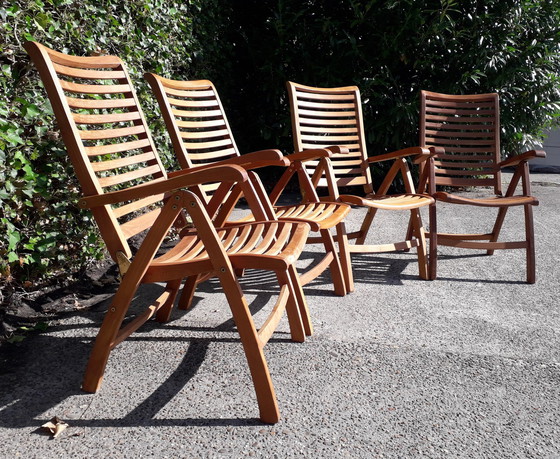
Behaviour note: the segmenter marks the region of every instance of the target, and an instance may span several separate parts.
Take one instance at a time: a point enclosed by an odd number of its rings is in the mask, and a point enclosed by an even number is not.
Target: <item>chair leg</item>
[[[116,293],[104,319],[94,343],[87,365],[82,384],[82,389],[87,392],[97,392],[101,384],[109,356],[114,342],[120,329],[126,313],[137,289],[139,283],[126,282],[127,278],[126,275]]]
[[[287,285],[289,292],[289,299],[286,306],[286,311],[290,327],[291,337],[292,341],[297,342],[304,342],[306,333],[305,332],[300,311],[299,301],[295,291],[294,284],[291,277],[287,271],[276,272],[280,286]]]
[[[339,257],[342,269],[346,291],[346,293],[350,293],[354,291],[354,284],[352,266],[349,246],[348,239],[344,222],[340,222],[336,227],[336,235],[339,252]]]
[[[536,261],[535,250],[534,233],[533,210],[531,205],[524,206],[525,220],[525,227],[527,247],[526,250],[527,268],[527,283],[534,284],[536,281]]]
[[[288,274],[292,282],[292,285],[294,289],[294,295],[299,309],[300,319],[302,321],[304,330],[307,336],[311,336],[313,333],[313,328],[307,303],[296,269],[294,265],[290,265],[288,268]]]
[[[438,255],[437,250],[438,241],[437,240],[438,236],[437,231],[437,225],[436,204],[431,204],[429,207],[429,237],[430,241],[429,246],[429,279],[434,281],[437,277],[437,259]]]
[[[420,241],[417,249],[417,253],[419,269],[419,274],[422,279],[426,280],[430,279],[428,271],[428,266],[426,248],[426,242],[425,231],[422,225],[422,223],[419,209],[412,209],[410,222],[412,223],[413,231],[416,238]]]
[[[176,279],[178,280],[169,281],[166,286],[166,290],[170,290],[170,294],[164,305],[162,305],[156,314],[156,321],[163,323],[168,322],[170,318],[174,303],[181,283],[181,279]]]
[[[274,389],[263,351],[263,346],[260,340],[247,303],[235,278],[228,271],[219,273],[219,279],[229,304],[245,353],[252,378],[260,413],[260,420],[266,423],[275,423],[281,418]]]
[[[369,207],[366,216],[363,221],[360,230],[359,236],[356,240],[356,244],[360,245],[364,244],[368,233],[374,218],[377,212],[378,208]]]
[[[494,226],[491,233],[491,237],[489,242],[497,242],[500,233],[508,208],[506,207],[499,207],[498,214]],[[494,255],[494,250],[487,250],[487,255]]]
[[[188,310],[191,306],[194,295],[199,278],[198,274],[194,276],[188,276],[184,284],[178,304],[178,309],[183,310]]]
[[[322,229],[320,232],[326,253],[333,253],[333,259],[329,265],[332,280],[334,287],[334,293],[338,296],[343,296],[347,293],[345,283],[344,277],[338,252],[336,249],[333,238],[328,229]]]

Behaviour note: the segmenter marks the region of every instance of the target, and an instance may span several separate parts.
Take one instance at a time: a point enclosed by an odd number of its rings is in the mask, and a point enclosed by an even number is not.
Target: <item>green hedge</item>
[[[417,144],[419,93],[421,89],[451,93],[499,92],[501,97],[504,154],[516,151],[525,143],[540,138],[544,127],[554,121],[560,110],[560,87],[559,80],[560,6],[557,0],[484,0],[475,2],[454,0],[344,0],[336,1],[314,0],[248,0],[238,2],[206,1],[205,14],[195,18],[195,30],[203,46],[200,56],[221,92],[239,143],[247,150],[278,145],[289,151],[291,147],[290,124],[287,108],[286,80],[317,86],[341,86],[357,84],[361,89],[367,138],[371,155]],[[212,36],[223,37],[218,42]]]
[[[120,55],[127,63],[164,159],[169,162],[168,141],[155,105],[141,78],[146,70],[177,78],[211,78],[217,85],[242,152],[270,147],[292,150],[285,80],[320,86],[358,85],[362,91],[367,138],[371,155],[417,144],[418,93],[422,89],[452,93],[497,92],[501,93],[504,153],[517,151],[524,142],[540,138],[543,128],[556,122],[559,111],[560,13],[557,0],[483,0],[475,2],[448,0],[245,0],[241,1],[205,0],[190,1],[136,0],[120,1],[16,0],[0,8],[2,38],[0,56],[0,283],[10,280],[37,282],[45,273],[71,272],[103,254],[93,221],[74,206],[79,192],[38,78],[21,46],[24,40],[34,39],[60,51],[76,54],[107,53]]]
[[[89,262],[103,256],[103,246],[99,243],[97,230],[88,213],[78,209],[76,204],[79,191],[42,85],[22,46],[26,40],[34,40],[60,51],[79,55],[116,53],[126,62],[153,130],[157,145],[167,148],[168,138],[163,135],[163,125],[156,113],[155,104],[142,78],[143,72],[149,70],[165,75],[187,74],[192,53],[197,49],[192,37],[192,11],[196,2],[153,0],[103,0],[86,2],[65,0],[15,0],[7,7],[0,7],[2,42],[0,52],[0,277],[0,283],[13,281],[37,283],[45,274],[72,273]],[[161,153],[169,159],[169,152],[165,149]]]

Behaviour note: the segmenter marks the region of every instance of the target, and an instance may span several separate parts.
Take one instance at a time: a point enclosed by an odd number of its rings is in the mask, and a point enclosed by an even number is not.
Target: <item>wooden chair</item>
[[[269,221],[246,171],[238,166],[204,167],[167,175],[155,148],[128,74],[121,60],[115,56],[77,57],[60,53],[34,42],[27,42],[25,47],[37,67],[51,102],[64,141],[84,194],[79,206],[91,210],[112,257],[119,264],[122,280],[98,333],[86,370],[83,385],[84,391],[95,392],[99,388],[111,350],[153,316],[162,323],[168,320],[182,279],[210,272],[218,278],[226,296],[244,348],[255,389],[262,422],[275,423],[279,417],[278,406],[263,350],[286,310],[288,315],[292,340],[304,342],[306,330],[311,329],[305,300],[294,264],[304,247],[310,229],[306,223]],[[269,270],[276,274],[280,287],[278,300],[261,328],[257,329],[234,271],[249,268]],[[217,198],[235,184],[240,185],[258,221],[220,228],[218,200],[205,203],[190,189],[203,183],[220,181]],[[132,321],[122,324],[140,283],[166,282],[165,292]],[[163,253],[161,244],[174,225],[182,229],[175,245]],[[131,237],[145,233],[145,238],[133,257],[128,241]],[[191,218],[194,228],[185,226],[186,215]]]
[[[405,157],[414,157],[417,162],[428,158],[429,150],[418,147],[412,147],[394,152],[371,157],[367,156],[360,95],[359,89],[355,86],[331,88],[322,88],[306,86],[292,82],[287,82],[291,111],[294,147],[297,151],[307,149],[323,147],[331,149],[333,153],[329,160],[329,173],[323,175],[321,170],[316,169],[317,161],[304,164],[312,179],[313,187],[329,187],[329,199],[333,199],[356,206],[367,207],[368,211],[359,230],[348,234],[348,239],[355,240],[355,244],[349,245],[349,253],[375,253],[409,249],[417,246],[417,252],[420,277],[428,279],[425,235],[418,208],[434,203],[433,198],[422,194],[416,194],[407,162]],[[411,211],[410,223],[413,234],[404,241],[373,245],[365,244],[366,237],[378,209],[397,211]],[[370,169],[370,163],[390,160],[395,161],[378,189],[374,191]],[[406,190],[406,194],[390,195],[386,194],[390,186],[400,171]],[[363,196],[347,195],[339,195],[338,187],[362,187]],[[347,285],[354,281],[346,279]]]
[[[421,166],[423,170],[420,190],[427,189],[437,202],[476,207],[490,207],[498,209],[491,233],[481,234],[450,234],[438,233],[436,213],[436,206],[430,207],[430,278],[435,279],[437,270],[437,246],[441,245],[484,250],[490,255],[497,249],[525,249],[527,260],[527,283],[535,283],[535,254],[532,206],[538,205],[537,199],[531,195],[528,160],[537,157],[545,157],[545,152],[534,150],[500,161],[500,136],[499,99],[497,94],[463,95],[450,95],[421,91],[420,126],[420,144],[433,150],[433,157]],[[508,208],[523,205],[525,218],[525,240],[512,242],[497,242]],[[469,187],[488,187],[493,189],[494,196],[474,198],[436,190],[438,186],[454,189]],[[515,172],[504,196],[502,192],[501,170],[507,167],[515,167]],[[522,184],[522,194],[514,195],[520,180]]]
[[[158,101],[180,165],[184,170],[204,164],[242,164],[246,169],[253,170],[270,164],[267,158],[273,150],[266,150],[240,155],[215,86],[209,80],[189,81],[180,81],[168,79],[148,72],[145,77],[151,86]],[[322,242],[325,249],[325,257],[306,272],[301,274],[300,280],[302,285],[306,285],[329,267],[336,295],[342,295],[353,290],[353,286],[345,286],[344,279],[352,269],[348,259],[344,259],[341,265],[330,229],[336,227],[339,234],[343,231],[342,222],[351,209],[348,205],[334,202],[320,202],[302,166],[303,162],[331,155],[327,150],[316,149],[311,151],[283,157],[289,161],[286,170],[269,197],[271,204],[275,204],[293,174],[298,174],[304,201],[295,205],[274,206],[272,219],[298,219],[312,224],[312,230],[320,232],[320,237],[307,242]],[[267,199],[263,187],[258,182],[254,185],[261,190],[261,199]],[[203,191],[211,194],[214,190],[215,185],[208,184]],[[339,237],[341,245],[347,244],[347,240]]]

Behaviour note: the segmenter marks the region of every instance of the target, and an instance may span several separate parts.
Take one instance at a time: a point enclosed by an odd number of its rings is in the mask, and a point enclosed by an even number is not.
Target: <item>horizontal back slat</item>
[[[27,48],[37,64],[46,87],[58,122],[62,129],[63,138],[85,195],[91,196],[165,178],[166,174],[155,148],[132,85],[122,61],[114,56],[82,57],[62,54],[32,42]],[[113,208],[105,206],[94,213],[112,256],[118,251],[131,255],[126,239],[150,227],[154,220],[163,195],[118,204]]]
[[[496,165],[499,160],[499,112],[497,95],[493,94],[470,96],[452,96],[422,91],[421,98],[420,142],[424,147],[436,146],[445,148],[445,154],[436,156],[435,160],[436,184],[447,186],[493,186],[497,193],[501,187]]]
[[[361,104],[358,88],[354,87],[328,88],[315,88],[288,82],[294,141],[294,148],[298,150],[339,146],[347,149],[349,153],[333,155],[331,162],[334,175],[339,186],[363,186],[365,194],[372,191],[371,177],[369,167],[362,167],[367,156],[363,131]],[[318,162],[305,164],[307,172],[312,175]],[[317,186],[326,186],[327,182],[321,178]]]

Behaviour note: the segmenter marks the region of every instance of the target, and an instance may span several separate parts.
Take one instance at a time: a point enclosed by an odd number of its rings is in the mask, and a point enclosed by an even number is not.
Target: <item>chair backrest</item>
[[[150,181],[164,180],[166,173],[158,155],[130,79],[122,61],[117,56],[83,57],[71,56],[57,52],[35,42],[27,42],[24,46],[37,67],[53,108],[64,142],[85,196],[92,196]],[[98,226],[113,259],[117,260],[119,251],[127,257],[131,256],[128,240],[151,226],[161,211],[157,205],[161,202],[163,194],[117,206],[103,206],[92,210]]]
[[[179,162],[182,169],[188,168],[240,156],[222,105],[213,83],[207,80],[187,81],[182,81],[167,79],[157,75],[151,73],[144,75],[152,87],[159,104]],[[202,187],[204,191],[211,194],[218,184],[204,184]]]
[[[497,94],[463,95],[448,95],[425,91],[421,91],[420,126],[420,145],[426,147],[443,147],[446,153],[435,157],[435,184],[451,187],[480,186],[494,187],[495,194],[501,194],[501,183],[500,170],[496,166],[500,159],[500,141],[499,100]]]
[[[342,154],[333,154],[331,158],[334,174],[338,186],[363,186],[365,194],[373,192],[371,174],[367,160],[367,156],[360,93],[358,87],[354,86],[331,88],[321,88],[306,86],[292,82],[287,83],[290,103],[294,149],[298,151],[316,148],[326,148],[334,146],[342,146],[348,148],[348,153]],[[306,168],[309,174],[313,173],[317,162],[305,162]],[[319,181],[318,186],[328,186],[324,178]]]

